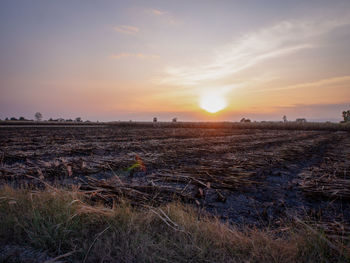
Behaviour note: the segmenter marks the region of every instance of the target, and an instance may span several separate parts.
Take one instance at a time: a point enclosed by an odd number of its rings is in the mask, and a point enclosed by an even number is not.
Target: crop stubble
[[[53,185],[68,187],[76,186],[93,200],[101,200],[109,204],[128,199],[133,205],[142,206],[158,205],[175,199],[195,204],[197,206],[232,222],[257,225],[275,225],[291,217],[296,216],[325,225],[325,229],[347,231],[350,218],[349,210],[350,188],[349,164],[350,156],[350,137],[348,132],[322,131],[272,130],[220,128],[152,127],[136,128],[130,127],[43,127],[1,128],[0,133],[0,184],[10,184],[16,187],[43,187],[43,182]]]

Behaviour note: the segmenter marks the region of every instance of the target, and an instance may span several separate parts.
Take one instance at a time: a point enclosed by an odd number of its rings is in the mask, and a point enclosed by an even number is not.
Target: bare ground
[[[316,222],[337,234],[341,231],[348,231],[350,220],[350,139],[349,132],[323,131],[273,130],[218,128],[130,127],[10,127],[0,129],[0,172],[1,184],[8,184],[18,187],[42,187],[44,183],[68,187],[77,186],[97,200],[112,203],[122,197],[130,199],[133,204],[142,206],[149,205],[157,205],[178,199],[239,225],[253,225],[261,227],[273,227],[283,225],[286,221],[301,218],[305,221]]]

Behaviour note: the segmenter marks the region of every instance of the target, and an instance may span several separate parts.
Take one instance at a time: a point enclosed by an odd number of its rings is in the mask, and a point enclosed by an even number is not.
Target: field
[[[350,229],[350,135],[348,130],[332,124],[301,126],[295,127],[281,124],[276,126],[250,124],[237,126],[225,124],[220,125],[210,124],[196,125],[126,124],[73,126],[0,127],[0,183],[8,194],[0,200],[6,200],[17,191],[42,192],[69,191],[81,196],[91,205],[95,204],[109,210],[126,204],[136,213],[151,211],[161,224],[175,232],[181,230],[180,224],[164,211],[165,207],[183,206],[194,211],[199,222],[215,222],[237,231],[256,230],[270,233],[273,240],[289,233],[284,240],[290,240],[290,229],[304,229],[322,240],[331,252],[319,260],[344,261],[348,260]],[[238,260],[255,260],[241,256]],[[289,261],[283,258],[274,260],[278,262]],[[2,237],[7,243],[16,241]],[[271,261],[257,257],[257,261]],[[63,249],[53,254],[70,251]],[[131,262],[134,258],[119,261]]]

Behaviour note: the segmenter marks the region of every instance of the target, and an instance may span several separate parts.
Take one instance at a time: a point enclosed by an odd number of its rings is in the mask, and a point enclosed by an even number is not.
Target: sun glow
[[[220,94],[213,92],[209,92],[211,93],[206,93],[201,96],[200,98],[200,102],[199,104],[201,108],[211,113],[215,113],[223,109],[227,106],[227,103],[224,97]]]

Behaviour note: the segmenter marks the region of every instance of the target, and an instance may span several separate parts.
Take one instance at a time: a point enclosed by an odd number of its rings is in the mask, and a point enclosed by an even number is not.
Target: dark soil
[[[113,199],[113,194],[120,195],[121,191],[136,204],[156,204],[160,202],[167,202],[176,198],[192,203],[200,208],[239,225],[276,226],[295,217],[323,222],[340,222],[346,225],[350,224],[350,202],[346,190],[326,193],[320,196],[320,190],[316,190],[317,185],[305,189],[305,175],[318,177],[330,172],[329,166],[340,172],[342,180],[350,180],[350,137],[348,132],[275,130],[216,128],[133,127],[106,126],[82,127],[14,127],[0,128],[0,183],[12,185],[16,187],[42,187],[42,181],[66,187],[79,184],[81,190],[105,189],[105,201]],[[333,179],[328,182],[332,188]],[[317,169],[317,174],[312,172]]]

